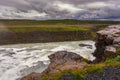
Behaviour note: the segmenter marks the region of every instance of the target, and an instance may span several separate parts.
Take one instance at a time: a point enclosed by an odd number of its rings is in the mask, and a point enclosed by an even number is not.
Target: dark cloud
[[[0,0],[0,18],[7,19],[7,18],[10,19],[115,19],[119,20],[120,16],[120,0]]]

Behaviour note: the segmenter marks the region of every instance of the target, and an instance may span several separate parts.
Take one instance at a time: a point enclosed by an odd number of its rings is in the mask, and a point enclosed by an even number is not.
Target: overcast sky
[[[37,19],[41,20],[46,19],[103,19],[116,20],[120,20],[120,0],[0,0],[0,19]]]

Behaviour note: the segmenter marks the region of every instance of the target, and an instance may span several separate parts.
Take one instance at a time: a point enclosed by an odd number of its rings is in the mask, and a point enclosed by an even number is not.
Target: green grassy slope
[[[91,39],[94,39],[96,34],[94,33],[98,30],[102,29],[107,26],[109,25],[120,24],[120,22],[112,21],[92,21],[84,20],[86,21],[76,20],[47,20],[43,21],[29,20],[0,20],[0,44],[5,44],[22,43],[26,43],[41,42],[62,41],[71,41]]]
[[[34,25],[32,24],[39,25],[44,25],[57,24],[68,24],[66,25],[71,24],[116,24],[120,23],[119,21],[101,21],[87,20],[45,20],[41,21],[35,20],[0,20],[0,23],[4,23],[10,25],[19,25],[23,24],[26,25],[24,24],[29,25]]]

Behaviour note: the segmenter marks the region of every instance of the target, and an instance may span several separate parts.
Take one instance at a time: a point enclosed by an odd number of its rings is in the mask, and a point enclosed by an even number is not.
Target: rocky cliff
[[[112,25],[114,26],[109,26],[107,27],[103,30],[97,32],[96,42],[95,46],[96,44],[96,49],[94,53],[93,54],[96,58],[95,62],[94,60],[95,64],[97,62],[105,61],[107,58],[113,58],[117,56],[116,50],[117,51],[120,47],[119,42],[120,44],[120,25]]]

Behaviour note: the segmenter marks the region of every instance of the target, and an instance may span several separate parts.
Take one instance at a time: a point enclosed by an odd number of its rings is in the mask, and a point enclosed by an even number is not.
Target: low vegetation
[[[92,27],[92,29],[97,27],[97,28],[101,29],[108,25],[115,24],[120,24],[120,22],[114,21],[91,21],[87,20],[83,21],[79,20],[47,20],[43,21],[31,20],[0,20],[0,29],[1,27],[0,31],[5,31],[6,29],[3,28],[7,28],[7,30],[15,31],[16,32],[26,32],[30,31],[28,32],[33,31],[52,31],[50,32],[55,31],[81,31],[88,30],[89,28],[89,31]]]
[[[116,51],[119,56],[120,54],[120,49],[116,49],[118,50]]]
[[[8,27],[7,29],[14,32],[27,32],[40,31],[52,32],[65,31],[88,31],[89,29],[85,27],[71,26],[65,26],[67,27],[63,26],[44,26],[38,27],[34,26],[36,27]],[[2,30],[2,31],[6,31],[4,30],[6,29]]]
[[[119,54],[116,58],[108,59],[104,62],[106,63],[110,63],[119,62],[120,60],[120,56]]]
[[[77,24],[119,24],[120,22],[118,21],[99,21],[95,20],[97,21],[93,20],[71,20],[67,19],[69,20],[65,19],[67,20],[45,20],[41,21],[37,20],[0,20],[0,24],[1,23],[9,25],[21,25],[22,24],[31,25],[35,24],[33,25],[46,25],[55,24],[53,25],[58,24],[64,24],[68,25]]]
[[[79,78],[83,79],[86,78],[86,74],[89,73],[102,73],[104,68],[107,67],[112,67],[110,66],[115,67],[116,67],[120,66],[120,56],[115,57],[117,58],[108,59],[104,62],[103,62],[96,64],[87,64],[86,62],[87,65],[88,66],[81,70],[67,70],[60,73],[52,74],[49,75],[51,76],[41,79],[44,80],[57,80],[63,76],[65,74],[72,74],[74,77],[79,79]]]

